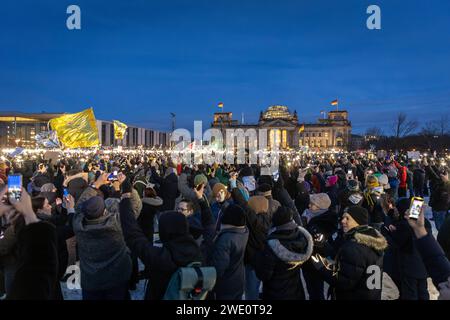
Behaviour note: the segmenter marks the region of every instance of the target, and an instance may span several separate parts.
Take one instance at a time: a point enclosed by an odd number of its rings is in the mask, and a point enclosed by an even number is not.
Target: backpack
[[[209,291],[210,291],[214,288],[216,281],[216,269],[213,267],[201,267],[201,262],[194,262],[184,267],[180,267],[172,276],[169,282],[168,286],[164,295],[163,300],[205,300]]]

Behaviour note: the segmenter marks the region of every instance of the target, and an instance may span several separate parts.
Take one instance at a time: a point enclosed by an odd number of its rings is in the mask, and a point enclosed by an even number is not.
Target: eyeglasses
[[[179,207],[178,206],[177,211],[182,213],[184,212],[187,212],[188,210],[188,208],[184,208]]]

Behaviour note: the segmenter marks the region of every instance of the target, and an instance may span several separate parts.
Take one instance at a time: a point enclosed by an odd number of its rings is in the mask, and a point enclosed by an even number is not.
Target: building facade
[[[221,130],[224,138],[224,143],[226,143],[226,129],[243,129],[244,131],[250,129],[267,129],[267,148],[272,148],[275,144],[282,150],[294,149],[306,146],[313,150],[339,149],[346,150],[349,146],[351,135],[351,123],[348,118],[348,112],[344,110],[342,111],[329,111],[324,119],[318,119],[317,123],[300,123],[296,110],[292,114],[286,106],[276,105],[270,107],[265,111],[261,111],[258,124],[241,124],[236,120],[232,120],[232,112],[219,112],[214,114],[214,119],[211,126]]]
[[[10,112],[0,112],[0,147],[19,147],[32,148],[36,146],[35,136],[42,131],[48,131],[48,121],[62,115],[58,113],[32,113]]]
[[[49,130],[48,125],[48,121],[52,119],[63,115],[63,113],[31,113],[9,112],[0,112],[0,147],[5,148],[21,147],[28,148],[32,148],[37,147],[35,137],[40,132]],[[127,132],[123,140],[114,140],[114,127],[112,121],[96,120],[99,140],[101,146],[106,147],[116,146],[133,147],[141,146],[149,148],[154,146],[159,147],[159,146],[166,147],[170,145],[170,133],[146,128],[131,126],[127,127]]]

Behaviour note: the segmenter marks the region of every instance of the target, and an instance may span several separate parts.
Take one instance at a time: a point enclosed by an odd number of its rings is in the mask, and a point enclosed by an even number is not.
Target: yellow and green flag
[[[50,120],[49,123],[53,131],[56,131],[59,141],[67,148],[82,148],[95,147],[99,145],[98,131],[94,114],[93,109],[90,108],[78,113],[64,115]]]
[[[120,140],[124,139],[125,134],[127,129],[127,125],[119,121],[115,120],[113,120],[114,128],[114,136],[116,140]]]

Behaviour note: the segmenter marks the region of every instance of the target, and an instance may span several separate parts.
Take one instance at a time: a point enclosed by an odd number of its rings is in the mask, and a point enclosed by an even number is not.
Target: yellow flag
[[[49,123],[53,130],[57,132],[58,139],[66,148],[80,148],[95,147],[99,145],[98,133],[95,116],[92,107],[81,112],[72,114],[66,114],[60,117],[49,120]]]
[[[127,125],[119,121],[115,120],[113,120],[114,128],[114,135],[115,139],[120,140],[124,139],[125,133],[127,129]]]
[[[303,124],[299,129],[299,133],[303,132],[305,128]]]

